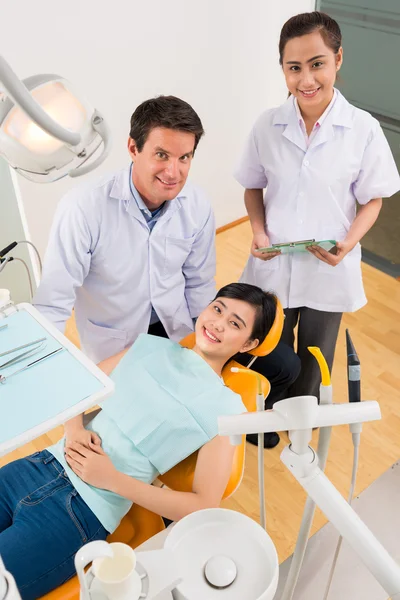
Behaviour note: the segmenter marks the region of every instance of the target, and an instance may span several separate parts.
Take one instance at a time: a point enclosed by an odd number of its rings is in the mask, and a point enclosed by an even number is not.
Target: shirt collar
[[[344,98],[340,91],[335,88],[336,96],[335,102],[331,108],[330,113],[326,115],[333,125],[351,128],[353,127],[354,115],[355,108]],[[293,95],[291,95],[284,103],[275,109],[272,122],[273,125],[292,125],[290,126],[298,125],[299,122],[296,114]]]
[[[149,209],[145,204],[141,196],[133,183],[132,178],[132,173],[133,163],[131,163],[129,171],[129,185],[131,193],[131,195],[134,199],[139,209],[143,212],[149,217],[153,216],[152,215],[151,211]]]
[[[324,121],[331,110],[336,100],[337,96],[337,91],[335,88],[334,91],[333,96],[331,101],[323,113],[320,117],[316,122],[314,126],[318,128],[322,126],[323,121]],[[294,98],[294,103],[297,117],[300,125],[305,125],[304,120],[301,114],[297,99],[298,98]]]

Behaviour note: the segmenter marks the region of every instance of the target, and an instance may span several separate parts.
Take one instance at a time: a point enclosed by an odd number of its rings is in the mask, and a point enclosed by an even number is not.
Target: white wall
[[[246,135],[253,121],[264,108],[276,105],[286,98],[286,90],[278,62],[277,44],[280,28],[285,20],[296,13],[314,9],[314,0],[202,0],[115,0],[103,3],[93,0],[69,0],[63,3],[52,0],[2,0],[2,16],[1,51],[21,78],[38,73],[56,73],[73,82],[106,117],[113,133],[114,143],[111,155],[102,167],[85,178],[96,178],[100,173],[117,169],[128,163],[126,144],[131,113],[142,100],[158,94],[174,94],[188,101],[198,111],[207,134],[201,142],[192,167],[191,178],[208,190],[215,210],[218,227],[245,215],[241,187],[234,181],[231,174]],[[57,200],[78,181],[67,179],[50,185],[34,184],[18,177],[32,239],[43,253]]]
[[[22,222],[20,208],[16,198],[16,192],[13,180],[16,179],[6,162],[0,157],[0,250],[15,241],[25,240],[28,236],[26,224]],[[15,260],[4,266],[4,268],[0,273],[0,288],[10,290],[11,294],[11,298],[14,303],[25,302],[30,302],[30,291],[29,280],[24,267],[21,262]],[[24,260],[31,274],[32,284],[33,289],[35,290],[35,278],[33,274],[33,270],[30,251],[28,244],[20,244],[7,255]]]

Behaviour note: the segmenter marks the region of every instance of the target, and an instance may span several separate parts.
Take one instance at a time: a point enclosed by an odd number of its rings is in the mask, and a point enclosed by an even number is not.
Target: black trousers
[[[279,342],[275,350],[265,357],[258,357],[251,367],[255,371],[261,374],[267,378],[271,385],[271,390],[265,404],[266,408],[271,408],[275,402],[289,396],[287,392],[290,387],[295,381],[300,373],[301,363],[299,358],[291,347],[285,343]],[[160,321],[151,325],[148,330],[149,334],[156,335],[162,337],[169,337]],[[234,357],[242,366],[247,366],[250,361],[253,357],[248,354],[242,354]]]
[[[315,346],[319,347],[327,362],[330,372],[332,368],[336,344],[342,313],[327,312],[303,307],[289,309],[285,309],[285,322],[281,340],[292,348],[294,347],[294,329],[298,324],[297,337],[297,355],[301,362],[301,373],[288,389],[288,397],[304,395],[313,395],[319,398],[319,388],[321,381],[320,369],[315,358],[308,350],[308,346]]]

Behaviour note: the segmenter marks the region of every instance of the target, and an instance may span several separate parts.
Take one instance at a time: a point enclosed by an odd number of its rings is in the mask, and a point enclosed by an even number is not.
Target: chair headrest
[[[285,317],[282,306],[278,298],[277,300],[276,311],[274,322],[271,328],[263,342],[258,346],[254,349],[248,353],[254,356],[265,356],[272,352],[275,348],[280,340],[283,329],[284,323],[284,317]]]

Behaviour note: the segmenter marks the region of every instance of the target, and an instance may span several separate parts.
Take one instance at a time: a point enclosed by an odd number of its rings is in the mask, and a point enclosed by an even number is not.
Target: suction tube
[[[264,433],[262,432],[258,434],[258,476],[259,492],[260,514],[260,524],[262,528],[266,530],[266,514],[265,491],[264,464]],[[257,392],[256,401],[257,411],[264,411],[265,407],[265,399],[262,392],[262,387],[261,378],[258,373],[247,368],[243,369],[236,367],[231,367],[231,372],[242,372],[257,377]]]
[[[348,393],[350,402],[361,402],[361,376],[360,361],[351,338],[348,329],[346,329],[347,364],[348,372]]]
[[[280,600],[292,600],[302,565],[315,512],[316,505],[314,501],[308,496],[306,501],[301,524],[287,579],[285,585],[283,593]],[[321,374],[320,397],[320,404],[332,404],[332,390],[331,379],[328,366],[320,348],[316,347],[308,347],[309,352],[317,359]],[[324,471],[326,464],[329,449],[332,427],[320,428],[317,451],[320,469]]]

